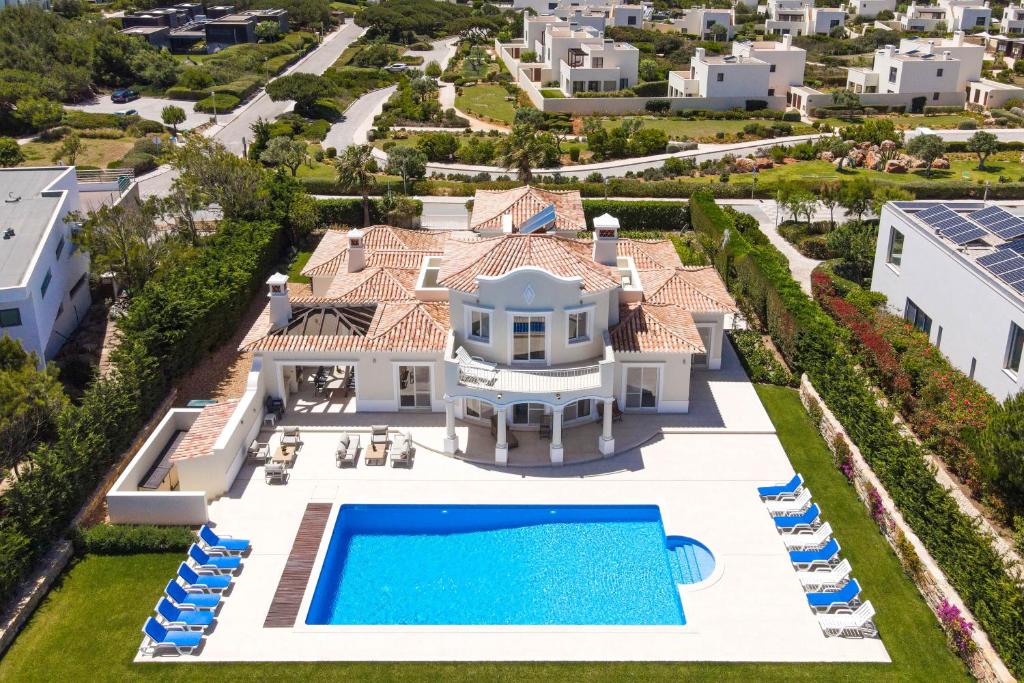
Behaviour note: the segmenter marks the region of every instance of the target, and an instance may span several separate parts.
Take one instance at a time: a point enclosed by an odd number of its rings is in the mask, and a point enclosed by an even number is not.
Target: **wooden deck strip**
[[[312,571],[316,556],[332,507],[331,503],[309,503],[306,508],[287,561],[276,590],[264,624],[265,628],[293,627],[297,619],[301,602]]]

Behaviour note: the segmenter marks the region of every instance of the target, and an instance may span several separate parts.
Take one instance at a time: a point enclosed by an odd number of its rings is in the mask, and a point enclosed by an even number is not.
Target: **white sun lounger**
[[[875,611],[870,601],[866,601],[851,614],[823,614],[818,616],[819,622],[824,633],[828,637],[844,635],[854,637],[863,637],[877,635],[877,629],[872,620],[875,615]]]
[[[460,346],[456,352],[456,357],[459,362],[459,369],[466,377],[470,381],[488,386],[493,385],[497,379],[497,365],[483,360],[477,357],[473,357],[466,351],[464,347]]]
[[[782,514],[789,515],[799,514],[807,510],[810,506],[812,502],[810,489],[804,487],[798,496],[791,500],[770,500],[765,502],[765,504],[771,514],[776,515]]]
[[[805,591],[812,592],[834,590],[838,590],[848,581],[853,568],[848,559],[843,559],[837,565],[826,570],[810,571],[796,571],[797,577]]]
[[[820,527],[809,534],[783,535],[781,537],[785,545],[788,550],[814,550],[823,547],[831,537],[833,532],[830,523],[826,522]]]

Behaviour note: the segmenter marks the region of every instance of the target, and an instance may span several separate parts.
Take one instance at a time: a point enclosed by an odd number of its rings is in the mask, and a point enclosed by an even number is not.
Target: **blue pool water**
[[[715,567],[715,560],[713,555],[706,546],[692,538],[681,536],[671,536],[667,538],[666,546],[669,556],[669,563],[672,576],[676,583],[683,584],[689,584],[698,583],[710,577]]]
[[[481,506],[343,505],[339,513],[306,620],[306,624],[533,625],[556,624],[587,625],[682,625],[685,621],[659,510],[656,506]]]

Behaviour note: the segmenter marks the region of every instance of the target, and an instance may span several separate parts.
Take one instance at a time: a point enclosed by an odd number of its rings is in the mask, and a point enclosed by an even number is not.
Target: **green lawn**
[[[679,118],[653,117],[642,117],[643,127],[664,130],[672,140],[692,140],[700,142],[724,142],[715,135],[720,132],[726,136],[725,141],[729,141],[742,131],[745,126],[751,123],[758,123],[767,127],[775,121],[756,119],[728,120],[690,120]],[[808,125],[798,122],[790,122],[794,135],[810,134],[816,131]],[[624,118],[606,118],[601,121],[606,128],[616,128]]]
[[[510,96],[503,87],[495,85],[477,85],[463,88],[462,94],[455,99],[455,107],[460,110],[480,117],[502,123],[512,124],[516,107],[516,102],[505,99]]]
[[[80,138],[83,149],[77,155],[76,163],[81,166],[93,166],[106,169],[108,163],[121,159],[126,153],[132,149],[135,139],[128,137],[117,139],[84,138]],[[53,164],[52,157],[62,144],[61,140],[52,142],[29,142],[22,145],[21,149],[26,158],[21,166],[49,166]]]
[[[302,283],[308,283],[312,280],[307,276],[300,275],[302,271],[312,254],[312,250],[298,252],[294,260],[291,264],[288,271],[288,275],[291,281]]]
[[[213,679],[323,681],[344,679],[366,681],[417,680],[471,681],[488,680],[517,681],[550,680],[554,681],[687,680],[720,683],[724,681],[954,681],[968,678],[958,660],[949,652],[935,620],[844,478],[832,465],[831,456],[801,407],[795,390],[758,385],[757,390],[797,471],[801,471],[834,529],[855,572],[878,611],[878,624],[893,664],[647,664],[643,663],[525,664],[489,663],[441,664],[334,663],[230,664],[182,664],[136,665],[131,663],[141,639],[140,629],[165,584],[182,558],[180,553],[118,557],[89,556],[75,564],[44,601],[0,665],[0,681],[108,681],[145,680],[192,681]]]

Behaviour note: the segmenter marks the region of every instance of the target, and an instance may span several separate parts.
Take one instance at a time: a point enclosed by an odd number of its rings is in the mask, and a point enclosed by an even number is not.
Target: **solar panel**
[[[555,222],[556,218],[555,208],[554,204],[549,204],[539,212],[522,223],[519,227],[518,232],[522,234],[527,234],[549,226]]]
[[[936,205],[919,213],[918,217],[929,226],[939,231],[941,235],[959,245],[964,244],[983,237],[989,233],[985,230],[944,205]]]
[[[1013,214],[998,206],[992,206],[970,214],[969,218],[994,234],[1004,239],[1010,240],[1024,235],[1024,218]]]

